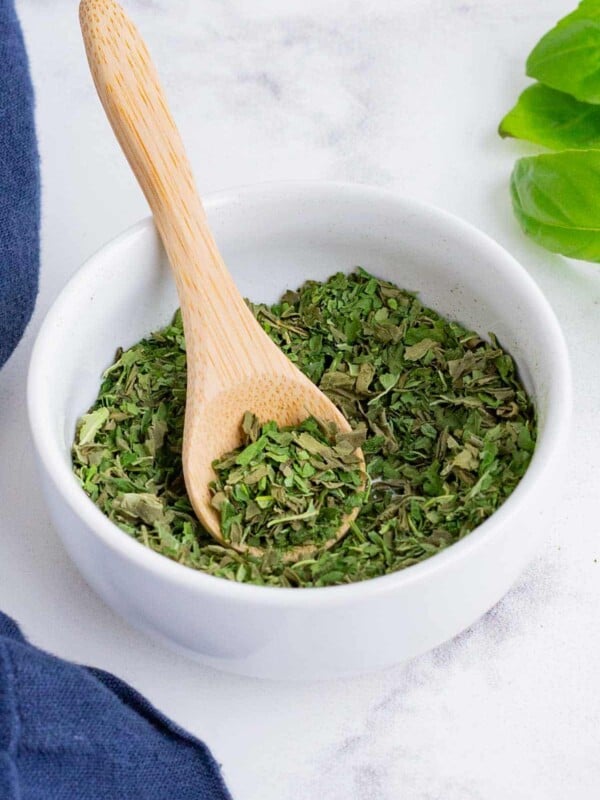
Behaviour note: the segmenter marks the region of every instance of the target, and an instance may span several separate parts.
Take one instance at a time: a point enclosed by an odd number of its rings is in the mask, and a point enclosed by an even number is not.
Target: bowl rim
[[[84,491],[64,459],[64,454],[52,433],[50,415],[45,406],[43,368],[54,349],[52,332],[57,323],[73,304],[71,299],[86,285],[109,255],[141,232],[154,227],[152,217],[148,216],[128,228],[95,251],[69,279],[49,308],[37,334],[30,361],[27,384],[27,402],[30,427],[37,454],[54,488],[72,510],[109,548],[147,572],[191,589],[257,605],[305,608],[325,603],[332,606],[396,591],[410,584],[427,581],[484,546],[504,528],[527,501],[527,495],[551,469],[555,458],[565,444],[570,426],[572,406],[572,378],[567,346],[556,316],[541,289],[521,264],[493,239],[470,223],[447,211],[388,189],[357,183],[311,180],[290,180],[257,183],[223,190],[207,195],[204,201],[207,212],[231,203],[250,202],[260,196],[294,192],[313,197],[332,192],[352,194],[366,201],[377,199],[430,218],[432,225],[449,226],[478,245],[503,270],[519,283],[519,290],[536,309],[545,326],[546,348],[555,366],[547,391],[547,415],[528,469],[516,488],[496,512],[462,539],[432,556],[405,569],[357,582],[335,586],[291,588],[240,583],[205,573],[162,556],[126,534],[97,507]]]

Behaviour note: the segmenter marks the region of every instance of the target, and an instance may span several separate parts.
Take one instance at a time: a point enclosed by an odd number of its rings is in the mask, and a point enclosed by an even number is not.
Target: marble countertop
[[[506,183],[514,159],[529,148],[497,138],[496,125],[524,85],[523,62],[538,37],[575,5],[565,0],[337,0],[127,0],[126,5],[149,42],[190,150],[201,192],[263,180],[307,177],[376,183],[442,206],[478,225],[514,253],[544,290],[566,332],[575,374],[576,422],[563,492],[547,499],[553,510],[544,548],[507,597],[467,632],[433,652],[388,671],[352,680],[315,684],[270,683],[219,674],[170,653],[128,627],[99,601],[71,564],[50,524],[38,490],[24,404],[26,369],[34,336],[52,300],[86,256],[148,210],[113,138],[94,92],[82,49],[74,0],[20,0],[17,5],[23,22],[36,90],[43,183],[43,254],[41,290],[35,317],[22,344],[0,375],[0,607],[15,616],[33,641],[57,654],[113,671],[147,695],[159,708],[211,745],[236,800],[523,800],[590,800],[599,794],[600,553],[598,502],[600,433],[600,269],[549,255],[522,237],[511,212]]]

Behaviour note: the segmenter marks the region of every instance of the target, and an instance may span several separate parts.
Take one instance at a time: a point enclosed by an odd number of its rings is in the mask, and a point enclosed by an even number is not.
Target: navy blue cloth
[[[12,0],[0,0],[0,367],[8,358],[20,339],[33,311],[38,286],[40,197],[39,178],[39,163],[34,123],[33,94],[22,35]]]
[[[103,671],[70,663],[49,655],[26,642],[15,623],[0,611],[0,800],[185,800],[231,800],[217,765],[206,746],[168,720],[138,693],[122,681]]]

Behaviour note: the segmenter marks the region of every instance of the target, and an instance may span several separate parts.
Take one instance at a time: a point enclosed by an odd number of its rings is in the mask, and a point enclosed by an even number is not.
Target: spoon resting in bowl
[[[185,331],[188,372],[183,448],[183,468],[186,487],[192,505],[203,526],[220,543],[260,556],[262,549],[223,541],[217,511],[212,507],[209,486],[215,476],[211,462],[240,445],[242,416],[249,409],[262,421],[273,420],[281,426],[297,425],[309,416],[334,423],[340,432],[350,432],[350,425],[333,403],[284,355],[258,324],[236,287],[215,243],[197,190],[179,132],[173,120],[145,43],[120,6],[113,0],[81,0],[80,21],[87,54],[96,89],[115,134],[146,197],[174,273]],[[289,562],[310,556],[315,550],[330,547],[342,538],[359,508],[346,515],[335,536],[323,545],[304,544],[290,549],[284,556]],[[357,450],[363,476],[366,471],[361,450]]]

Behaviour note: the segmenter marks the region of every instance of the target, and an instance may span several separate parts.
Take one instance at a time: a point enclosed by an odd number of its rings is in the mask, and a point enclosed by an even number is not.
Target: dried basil
[[[242,424],[244,440],[242,446],[212,464],[217,477],[211,485],[212,506],[219,512],[222,537],[229,543],[263,549],[271,548],[279,552],[310,545],[322,546],[335,539],[344,519],[363,502],[363,478],[356,449],[361,442],[351,435],[341,433],[311,417],[296,426],[280,428],[272,421],[262,425],[251,412],[246,412]]]
[[[459,540],[490,516],[512,492],[528,467],[535,445],[535,412],[510,357],[491,335],[489,341],[425,307],[416,296],[359,269],[348,275],[338,273],[325,282],[310,281],[272,306],[251,305],[258,321],[289,358],[335,402],[351,423],[366,457],[371,490],[347,536],[330,550],[293,564],[285,564],[276,545],[259,558],[219,545],[202,530],[188,501],[182,475],[181,456],[186,384],[185,342],[179,312],[168,326],[117,355],[116,361],[105,373],[96,404],[78,423],[73,453],[73,468],[85,491],[110,519],[141,543],[182,564],[227,579],[284,587],[327,586],[372,578],[411,566]]]

